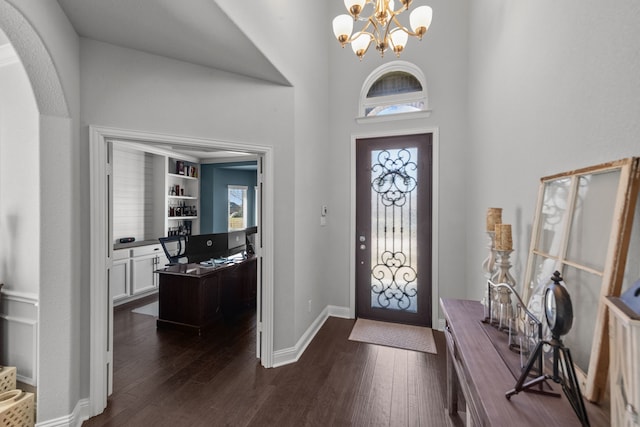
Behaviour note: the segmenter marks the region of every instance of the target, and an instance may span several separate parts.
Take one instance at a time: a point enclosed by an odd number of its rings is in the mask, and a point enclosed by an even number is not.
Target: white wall
[[[16,56],[16,62],[10,65],[0,67],[0,155],[0,235],[4,236],[0,243],[0,283],[4,283],[4,291],[9,290],[38,295],[40,264],[39,246],[40,242],[39,206],[39,149],[38,112],[29,82],[22,66]]]
[[[94,125],[175,135],[213,139],[231,142],[235,141],[273,146],[275,154],[275,202],[278,213],[294,212],[294,152],[292,132],[293,96],[292,89],[194,65],[86,39],[81,39],[81,54],[82,132],[88,147],[87,125]],[[275,263],[275,291],[285,302],[293,293],[293,264],[291,260],[294,233],[289,215],[278,215],[276,220]],[[275,319],[276,334],[275,339],[276,348],[288,347],[295,342],[291,322],[293,305],[275,307],[279,317]],[[88,187],[84,187],[84,195],[88,199]],[[82,157],[89,156],[86,146]]]
[[[471,34],[469,78],[470,98],[469,104],[470,136],[466,161],[469,177],[466,193],[468,197],[466,222],[468,230],[466,260],[468,297],[479,299],[483,289],[481,265],[486,254],[485,211],[488,206],[503,207],[503,221],[514,224],[514,276],[521,287],[526,262],[539,178],[551,174],[640,154],[640,101],[640,2],[629,0],[617,1],[615,7],[603,0],[553,2],[548,0],[530,2],[492,1],[470,2]]]
[[[329,50],[330,66],[330,114],[331,132],[329,141],[330,157],[330,206],[332,207],[331,252],[327,263],[330,267],[325,274],[331,305],[348,305],[349,297],[348,286],[351,236],[349,231],[350,205],[349,183],[351,170],[350,147],[352,135],[373,135],[377,132],[422,128],[438,128],[440,133],[439,160],[439,199],[434,201],[433,208],[440,218],[438,229],[440,246],[433,251],[439,259],[439,295],[432,295],[436,302],[439,297],[462,297],[466,294],[465,273],[460,266],[464,259],[464,249],[466,245],[465,218],[466,199],[469,182],[465,164],[466,152],[469,146],[467,130],[467,74],[468,34],[467,1],[428,0],[415,3],[431,5],[433,12],[433,23],[421,42],[411,39],[400,59],[416,64],[426,76],[431,116],[425,119],[369,124],[357,124],[359,95],[365,79],[377,67],[396,58],[389,51],[382,60],[373,47],[360,62],[348,45],[343,50],[331,32],[330,21],[333,17],[344,12],[343,1],[332,0],[325,35],[332,43]]]
[[[132,237],[137,241],[156,239],[164,234],[164,222],[157,219],[166,217],[164,206],[165,158],[157,159],[157,155],[113,143],[113,218],[112,231],[115,244],[121,238]],[[158,199],[158,194],[162,199],[162,204]],[[157,182],[160,177],[162,182]]]
[[[288,260],[294,267],[294,276],[287,278],[291,283],[284,293],[276,291],[275,306],[277,330],[276,343],[284,343],[279,337],[280,333],[293,339],[275,348],[282,349],[294,345],[332,299],[327,294],[329,283],[329,271],[333,268],[328,257],[337,247],[329,241],[333,225],[344,220],[333,214],[334,208],[329,199],[330,194],[336,191],[326,179],[335,172],[335,165],[330,157],[329,122],[330,102],[327,55],[329,38],[323,37],[330,32],[329,22],[321,17],[326,16],[328,3],[309,0],[300,1],[240,2],[232,0],[218,0],[221,6],[293,86],[293,114],[284,120],[291,123],[293,131],[292,142],[286,161],[290,161],[293,169],[287,171],[294,185],[293,205],[280,207],[277,203],[277,212],[286,212],[287,219],[286,228],[295,234],[294,245],[286,249]],[[320,207],[328,204],[329,213],[328,226],[320,227]],[[348,300],[343,300],[340,305],[348,306]],[[282,269],[284,265],[276,265],[276,269]],[[284,230],[278,229],[276,235]]]
[[[275,149],[275,203],[277,216],[275,238],[275,350],[293,348],[313,321],[330,302],[326,294],[328,266],[325,258],[335,245],[328,245],[329,227],[319,227],[320,207],[328,202],[329,187],[326,180],[334,169],[328,158],[328,79],[326,73],[326,41],[322,40],[310,49],[297,34],[310,31],[324,34],[327,24],[320,20],[307,21],[309,15],[324,16],[327,6],[322,2],[306,1],[279,8],[267,5],[220,1],[221,6],[247,33],[292,83],[292,87],[278,86],[87,40],[82,41],[82,82],[83,125],[92,124],[207,138],[272,145]],[[262,25],[271,19],[279,25]],[[308,300],[312,300],[312,309],[308,310]]]
[[[0,55],[6,59],[0,67],[0,162],[0,235],[4,236],[0,244],[0,283],[4,283],[2,306],[1,351],[0,358],[1,364],[16,367],[19,380],[32,385],[36,385],[37,361],[36,355],[37,325],[37,311],[40,275],[40,248],[39,153],[38,111],[28,78],[11,45],[0,46]]]

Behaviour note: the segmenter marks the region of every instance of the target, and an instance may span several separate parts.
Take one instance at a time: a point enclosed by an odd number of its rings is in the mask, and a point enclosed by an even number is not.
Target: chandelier
[[[432,9],[428,6],[421,6],[412,10],[409,18],[411,30],[400,23],[397,16],[409,9],[412,0],[400,0],[401,5],[399,9],[395,10],[395,0],[343,0],[349,14],[342,14],[333,19],[333,30],[337,39],[343,47],[350,42],[354,53],[361,59],[373,43],[382,57],[387,49],[391,48],[399,58],[406,45],[409,35],[417,37],[421,40],[431,24],[432,16]],[[354,22],[363,23],[362,29],[352,34]],[[371,5],[371,11],[368,16],[364,16],[364,9]]]

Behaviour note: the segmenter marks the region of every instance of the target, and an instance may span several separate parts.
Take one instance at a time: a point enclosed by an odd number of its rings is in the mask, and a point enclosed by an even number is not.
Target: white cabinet
[[[114,302],[121,300],[129,296],[130,272],[129,249],[113,250],[113,265],[110,272],[110,291]]]
[[[605,301],[609,309],[610,316],[609,323],[609,347],[610,351],[609,374],[611,414],[611,426],[634,427],[640,426],[640,369],[638,365],[638,355],[640,351],[640,317],[630,309],[619,297],[607,297]]]
[[[110,276],[112,297],[114,302],[120,304],[144,295],[156,292],[159,279],[155,271],[169,263],[160,244],[155,244],[126,249],[114,250],[113,261],[113,265]]]
[[[154,271],[164,265],[166,259],[160,244],[144,246],[131,249],[131,294],[134,295],[153,290],[157,287],[158,278]]]
[[[151,290],[155,287],[154,275],[157,259],[157,255],[148,255],[137,257],[131,259],[132,295],[134,295]]]

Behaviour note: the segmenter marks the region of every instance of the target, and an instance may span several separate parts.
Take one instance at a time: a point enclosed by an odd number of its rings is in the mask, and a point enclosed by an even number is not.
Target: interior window
[[[246,219],[246,214],[245,209],[247,205],[247,186],[242,186],[228,185],[228,230],[241,230],[245,229],[247,224]]]
[[[426,84],[422,72],[414,65],[404,61],[395,61],[377,68],[365,81],[361,95],[360,116],[369,118],[379,116],[401,115],[407,113],[428,112]]]

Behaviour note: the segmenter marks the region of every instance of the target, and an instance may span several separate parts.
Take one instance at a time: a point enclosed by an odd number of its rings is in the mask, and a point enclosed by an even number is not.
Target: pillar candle
[[[495,226],[502,223],[502,208],[490,208],[487,210],[486,223],[486,231],[495,231]]]
[[[512,231],[511,224],[497,224],[496,227],[496,233],[495,244],[496,250],[509,251],[513,249],[512,242]]]

